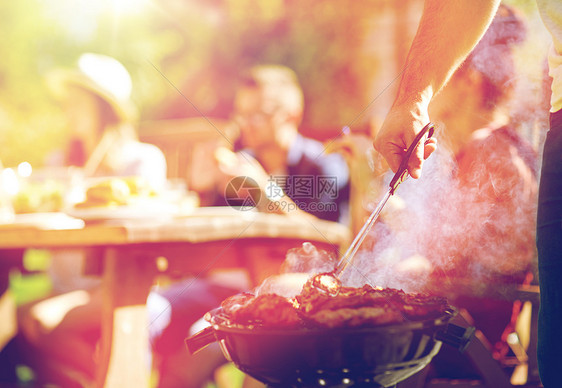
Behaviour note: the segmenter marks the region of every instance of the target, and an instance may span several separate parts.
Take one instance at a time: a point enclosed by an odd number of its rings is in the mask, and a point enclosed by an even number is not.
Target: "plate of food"
[[[83,200],[72,205],[65,209],[65,213],[73,217],[89,221],[119,220],[130,219],[159,219],[172,217],[178,212],[178,206],[163,199],[140,177],[123,178],[113,177],[95,181],[86,188]]]

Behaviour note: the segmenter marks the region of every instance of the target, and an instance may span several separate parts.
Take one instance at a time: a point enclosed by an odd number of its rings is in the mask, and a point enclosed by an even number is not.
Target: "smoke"
[[[374,286],[400,288],[408,292],[430,291],[439,293],[457,286],[459,279],[474,284],[483,284],[499,277],[516,278],[530,266],[535,256],[534,240],[537,186],[537,156],[535,150],[540,148],[548,116],[545,96],[548,90],[540,63],[538,73],[535,69],[522,69],[518,58],[528,58],[529,46],[524,45],[528,32],[522,16],[509,7],[502,6],[487,33],[455,76],[460,79],[475,71],[482,75],[484,82],[482,88],[483,107],[493,112],[509,113],[511,129],[494,132],[485,128],[474,133],[468,147],[456,157],[440,142],[440,148],[424,164],[423,176],[418,180],[411,179],[402,184],[386,206],[370,235],[369,248],[358,253],[352,269],[345,277],[345,285],[359,286],[367,282]],[[449,108],[453,116],[463,102],[454,100]],[[530,147],[518,135],[523,135],[535,148]],[[515,54],[515,48],[523,50]],[[449,87],[455,85],[454,78]]]
[[[307,280],[311,277],[319,273],[334,271],[338,258],[325,250],[319,249],[309,242],[304,242],[302,246],[293,248],[288,251],[280,270],[281,274],[268,277],[254,291],[255,295],[271,294],[271,293],[286,297],[291,298],[299,294]]]
[[[484,77],[483,98],[489,109],[505,109],[520,134],[529,140],[536,149],[540,149],[548,126],[548,117],[551,79],[548,75],[547,53],[552,40],[538,14],[524,14],[516,8],[502,3],[489,29],[461,67],[461,72],[467,69],[473,69]]]
[[[499,277],[523,277],[535,257],[534,243],[537,185],[536,173],[533,162],[537,160],[534,150],[507,128],[475,131],[473,138],[460,157],[453,156],[452,152],[442,146],[425,162],[422,176],[419,180],[409,179],[400,185],[385,207],[366,240],[341,279],[345,286],[359,287],[365,284],[373,286],[401,289],[407,292],[428,292],[445,296],[463,282],[472,287],[481,287]],[[315,247],[309,242],[290,250],[282,267],[282,274],[267,280],[257,292],[262,294],[271,292],[288,297],[298,294],[304,284],[312,275],[333,270],[338,258]],[[392,175],[388,173],[382,186],[387,187]]]
[[[474,132],[471,142],[461,155],[456,156],[444,146],[438,129],[439,148],[425,163],[421,179],[405,181],[390,199],[367,239],[342,278],[344,285],[358,287],[367,283],[373,286],[398,288],[410,293],[426,291],[445,295],[464,281],[476,286],[494,282],[498,278],[518,279],[535,262],[535,228],[539,155],[548,123],[548,98],[550,91],[546,68],[544,43],[537,45],[537,39],[526,40],[535,29],[528,29],[518,13],[502,6],[490,29],[460,70],[472,69],[484,75],[488,82],[482,96],[490,110],[509,114],[510,129],[493,131],[486,129]],[[310,247],[288,253],[286,272],[322,273],[334,263],[333,259],[306,252]],[[389,186],[390,174],[383,183],[383,189]],[[373,204],[383,195],[380,191]],[[530,57],[536,63],[529,67]],[[520,137],[530,142],[530,148]],[[539,42],[551,41],[542,37]],[[325,260],[330,264],[325,266],[321,263]],[[458,106],[451,101],[452,109]]]
[[[370,232],[369,242],[372,247],[368,250],[361,250],[354,260],[353,267],[344,279],[345,285],[360,286],[366,282],[374,286],[398,288],[408,292],[421,291],[424,287],[429,273],[435,264],[430,262],[428,258],[419,253],[425,251],[427,245],[433,245],[434,249],[444,251],[440,246],[443,241],[436,239],[426,240],[429,236],[426,232],[428,225],[440,226],[441,234],[452,232],[448,218],[449,212],[439,210],[441,220],[436,219],[435,209],[450,207],[457,191],[453,189],[456,184],[452,176],[454,163],[450,156],[439,151],[425,162],[422,177],[417,180],[409,179],[401,185],[386,205],[377,223]],[[438,266],[443,267],[451,263],[450,257],[440,256]]]
[[[427,291],[437,293],[463,279],[474,284],[485,282],[497,276],[517,276],[528,268],[534,256],[534,228],[536,196],[536,179],[531,168],[524,159],[534,160],[534,155],[525,155],[525,151],[510,143],[514,140],[502,133],[477,133],[464,157],[457,162],[450,151],[441,146],[425,163],[422,177],[418,180],[410,179],[400,186],[370,234],[371,249],[360,251],[353,264],[353,268],[344,278],[345,285],[360,286],[366,282],[374,286],[399,288],[407,292]]]
[[[487,284],[499,276],[517,277],[527,270],[535,257],[534,238],[537,188],[536,167],[537,154],[510,129],[477,130],[461,156],[456,157],[442,145],[425,163],[422,176],[419,180],[409,179],[400,185],[395,194],[391,197],[351,265],[341,277],[344,285],[358,287],[367,284],[374,286],[402,289],[406,292],[428,292],[444,295],[461,280],[474,285]],[[271,292],[290,297],[299,293],[303,285],[312,275],[333,270],[338,258],[315,247],[309,242],[288,251],[280,275],[268,279],[256,292],[261,293]],[[393,174],[388,174],[381,185],[387,187]],[[437,128],[436,137],[441,137],[443,128]]]
[[[330,253],[321,249],[317,249],[311,242],[304,242],[301,247],[290,249],[287,253],[286,258],[281,268],[281,273],[307,273],[312,274],[332,271],[337,263],[337,258]]]

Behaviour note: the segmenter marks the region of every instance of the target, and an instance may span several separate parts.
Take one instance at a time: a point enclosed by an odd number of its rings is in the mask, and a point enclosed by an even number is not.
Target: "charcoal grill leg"
[[[473,363],[476,368],[480,373],[487,387],[492,388],[511,388],[512,386],[507,375],[496,360],[494,359],[490,350],[486,345],[487,341],[478,330],[477,330],[464,352]],[[454,323],[466,327],[471,326],[460,313],[454,320]]]

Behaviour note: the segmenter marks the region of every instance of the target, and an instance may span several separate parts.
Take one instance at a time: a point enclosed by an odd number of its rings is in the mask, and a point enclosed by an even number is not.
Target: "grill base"
[[[431,361],[440,348],[440,342],[433,347],[431,352],[424,357],[419,358],[405,362],[384,365],[374,370],[346,370],[307,371],[303,373],[297,370],[289,376],[285,376],[282,382],[273,382],[270,377],[261,375],[254,370],[248,372],[255,378],[263,382],[270,388],[376,388],[388,388],[395,387],[397,383],[404,380],[425,368]]]

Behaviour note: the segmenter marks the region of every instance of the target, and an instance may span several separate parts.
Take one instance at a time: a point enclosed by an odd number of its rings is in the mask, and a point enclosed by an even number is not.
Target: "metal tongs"
[[[407,168],[410,157],[416,147],[426,134],[428,139],[434,134],[434,125],[430,122],[419,132],[412,143],[407,150],[396,173],[390,182],[389,187],[384,196],[370,215],[332,272],[317,274],[312,280],[312,286],[321,291],[333,296],[338,295],[342,285],[339,279],[341,275],[351,264],[356,253],[372,227],[375,223],[378,217],[391,195],[393,195],[400,184],[402,183],[410,176]]]

